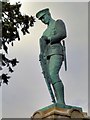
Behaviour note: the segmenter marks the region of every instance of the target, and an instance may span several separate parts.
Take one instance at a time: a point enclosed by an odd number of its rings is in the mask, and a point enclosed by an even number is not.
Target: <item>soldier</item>
[[[44,76],[46,80],[46,82],[48,86],[48,88],[52,98],[52,102],[56,102],[60,104],[61,106],[65,106],[64,93],[64,86],[59,76],[59,72],[61,68],[62,64],[64,60],[65,55],[64,54],[65,51],[63,51],[64,49],[62,48],[64,48],[61,42],[65,38],[66,38],[67,34],[66,36],[66,30],[64,22],[61,19],[55,20],[52,18],[48,8],[47,8],[45,9],[44,9],[40,11],[36,14],[36,17],[40,20],[45,24],[47,25],[47,27],[45,31],[43,33],[42,37],[40,39],[40,53],[39,58],[43,72]],[[54,92],[54,94],[53,94],[51,86],[52,85]]]

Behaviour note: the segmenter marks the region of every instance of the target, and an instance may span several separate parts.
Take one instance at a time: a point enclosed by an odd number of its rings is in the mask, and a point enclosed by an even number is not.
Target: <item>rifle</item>
[[[43,76],[44,74],[45,81],[47,85],[51,98],[53,103],[56,103],[55,98],[55,97],[52,90],[50,81],[50,77],[48,71],[46,60],[43,56],[43,55],[40,54],[39,58],[40,56],[40,59],[39,60],[41,64],[42,70]]]

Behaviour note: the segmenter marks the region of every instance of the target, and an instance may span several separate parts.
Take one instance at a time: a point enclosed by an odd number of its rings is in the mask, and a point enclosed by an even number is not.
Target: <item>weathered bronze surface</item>
[[[44,76],[49,92],[50,93],[53,104],[52,104],[37,111],[32,115],[32,119],[38,118],[45,119],[49,118],[57,120],[59,118],[68,118],[68,120],[74,118],[80,118],[84,120],[89,119],[87,116],[87,115],[88,114],[83,112],[81,107],[74,106],[68,105],[65,104],[64,95],[64,86],[62,82],[62,81],[59,76],[59,72],[61,68],[63,61],[65,65],[65,70],[67,70],[66,53],[65,43],[64,39],[67,37],[65,24],[64,23],[61,19],[55,20],[52,18],[48,8],[47,8],[40,11],[36,14],[36,17],[40,20],[45,24],[47,25],[47,27],[40,39],[40,51],[39,60],[41,64],[42,72]]]
[[[64,92],[64,86],[62,82],[62,81],[59,76],[59,72],[61,68],[63,61],[65,64],[65,70],[67,70],[66,57],[65,47],[65,43],[64,39],[65,39],[67,35],[66,32],[66,28],[64,23],[61,19],[55,20],[52,18],[48,8],[47,8],[40,11],[36,14],[36,17],[40,20],[45,24],[47,25],[47,27],[40,39],[40,51],[39,60],[41,64],[42,70],[42,72],[44,76],[49,92],[51,96],[53,104],[54,103],[59,103],[61,106],[65,107]],[[53,91],[52,89],[53,87]],[[54,90],[54,94],[53,92]]]

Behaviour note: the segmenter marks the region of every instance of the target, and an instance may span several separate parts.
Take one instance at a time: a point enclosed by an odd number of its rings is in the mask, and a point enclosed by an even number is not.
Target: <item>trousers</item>
[[[50,78],[49,79],[53,87],[54,92],[56,99],[59,104],[63,104],[64,105],[65,104],[64,97],[64,86],[60,78],[59,73],[60,70],[63,62],[63,56],[61,55],[52,55],[46,58],[48,59],[46,60],[47,64],[45,65],[47,65],[48,73]]]

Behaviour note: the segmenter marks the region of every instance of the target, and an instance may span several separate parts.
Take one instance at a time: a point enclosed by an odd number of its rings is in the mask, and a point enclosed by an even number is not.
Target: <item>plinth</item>
[[[62,120],[63,117],[64,119],[65,120],[65,118],[68,118],[68,120],[74,118],[79,118],[87,120],[88,119],[87,114],[87,113],[81,111],[81,109],[75,108],[61,108],[55,105],[56,106],[52,105],[47,107],[46,107],[37,111],[32,115],[31,119],[34,120],[35,118],[39,118],[45,120],[48,118],[50,119],[57,120],[59,119]]]

